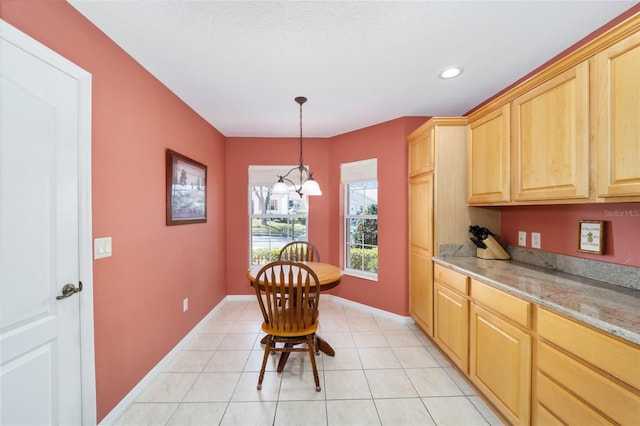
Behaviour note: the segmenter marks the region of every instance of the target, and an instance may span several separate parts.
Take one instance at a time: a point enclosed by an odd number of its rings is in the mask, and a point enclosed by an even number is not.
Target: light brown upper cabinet
[[[606,198],[619,197],[618,201],[640,201],[640,33],[636,33],[613,45],[595,56],[595,117],[594,121],[597,146],[597,196]]]
[[[589,196],[589,69],[588,62],[583,62],[520,96],[512,102],[512,177],[514,196],[514,201],[534,201],[576,199],[588,200]]]
[[[509,105],[505,105],[469,123],[468,128],[468,154],[469,176],[468,180],[469,204],[477,204],[484,205],[497,203],[502,204],[510,201],[510,173],[509,168],[510,158]]]
[[[640,82],[640,13],[637,13],[487,102],[469,115],[468,135],[469,205],[557,204],[640,201]]]
[[[434,135],[435,131],[434,127],[422,127],[422,126],[414,132],[408,137],[409,149],[409,176],[412,177],[430,171],[434,170],[434,148]]]

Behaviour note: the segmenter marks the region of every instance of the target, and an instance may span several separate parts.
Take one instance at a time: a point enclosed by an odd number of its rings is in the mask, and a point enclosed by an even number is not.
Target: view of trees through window
[[[346,184],[345,243],[346,268],[374,275],[378,273],[378,235],[377,216],[378,212],[377,189],[377,181]]]
[[[289,194],[271,194],[271,186],[251,186],[250,191],[250,265],[262,265],[276,260],[282,247],[292,241],[307,241],[307,228],[308,214],[306,197],[300,198],[297,193]]]

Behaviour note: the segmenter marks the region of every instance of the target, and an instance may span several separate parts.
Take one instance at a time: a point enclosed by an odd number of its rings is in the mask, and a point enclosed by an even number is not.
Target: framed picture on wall
[[[605,240],[604,221],[595,221],[579,220],[578,245],[578,251],[583,252],[597,254],[604,254],[604,242]]]
[[[207,166],[167,148],[166,155],[166,226],[207,222],[206,207]]]

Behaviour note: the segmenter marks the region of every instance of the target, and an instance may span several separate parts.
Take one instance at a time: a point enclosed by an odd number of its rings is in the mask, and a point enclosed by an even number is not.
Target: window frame
[[[377,233],[379,215],[363,214],[354,214],[350,213],[350,204],[352,191],[350,185],[365,185],[375,183],[376,199],[375,207],[378,207],[378,194],[379,186],[378,179],[368,179],[361,181],[343,183],[344,217],[343,223],[344,231],[342,242],[344,254],[343,257],[343,271],[345,275],[355,276],[361,278],[373,281],[378,281],[379,265],[376,269],[376,272],[367,271],[363,269],[355,269],[350,267],[350,248],[355,246],[351,239],[351,228],[349,224],[351,220],[376,220],[376,231]],[[379,249],[379,242],[376,241],[375,249]],[[379,256],[377,260],[379,263]]]
[[[296,238],[295,229],[295,221],[299,219],[303,219],[305,224],[307,233],[302,235],[307,235],[306,241],[308,240],[309,220],[308,196],[303,196],[304,201],[303,204],[306,208],[304,214],[296,213],[273,213],[269,208],[276,200],[270,199],[265,213],[254,213],[253,208],[254,204],[253,200],[255,187],[260,187],[263,191],[267,188],[270,194],[272,185],[266,185],[262,183],[252,184],[250,183],[248,187],[248,254],[248,267],[259,265],[260,263],[253,264],[253,255],[254,251],[253,244],[253,219],[279,219],[290,220],[293,232],[291,238],[281,242],[283,246],[292,241],[300,241]],[[294,193],[287,194],[271,194],[277,196],[277,204],[284,203],[288,210],[291,200],[296,198],[300,198],[298,194]],[[278,244],[272,246],[272,234],[269,232],[268,249],[278,248]],[[271,259],[270,257],[269,261],[274,261],[278,258]]]

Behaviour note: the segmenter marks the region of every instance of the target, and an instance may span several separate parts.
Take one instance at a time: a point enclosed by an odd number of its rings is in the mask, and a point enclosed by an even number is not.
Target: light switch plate
[[[112,237],[105,237],[103,238],[98,238],[94,239],[94,259],[98,259],[102,258],[111,257],[112,255]]]

